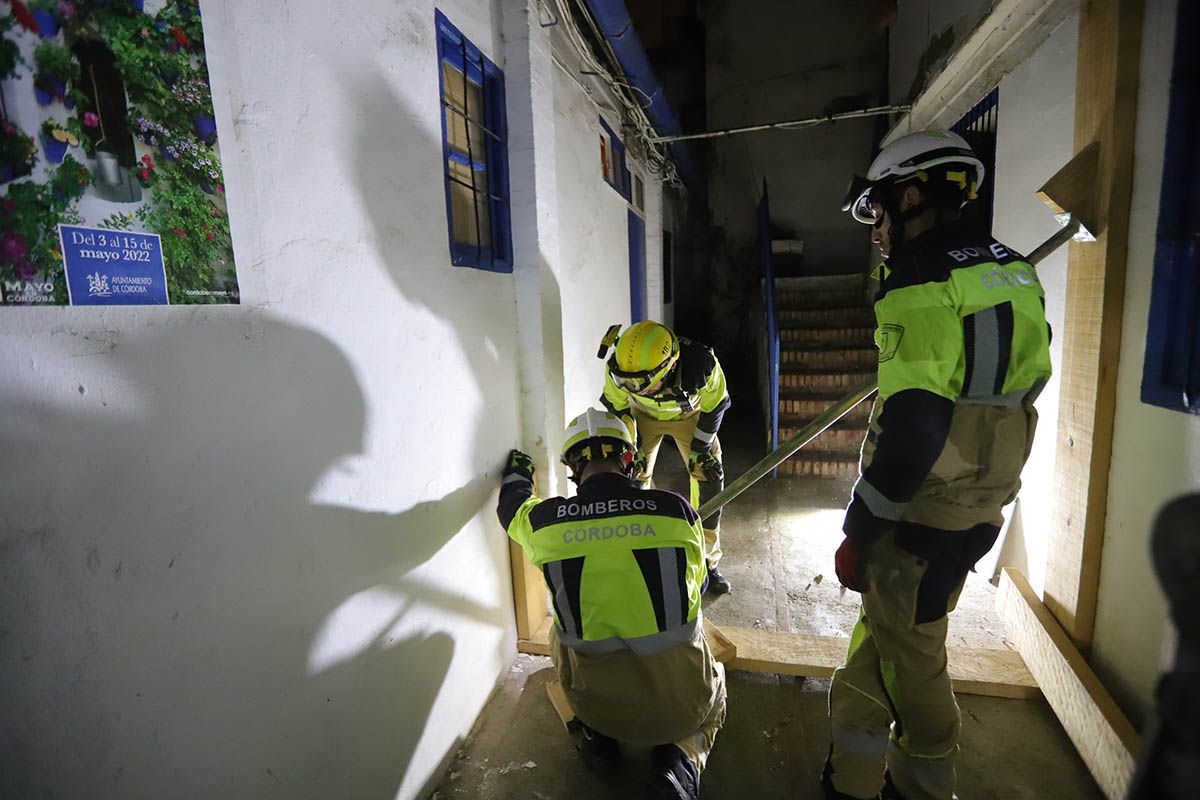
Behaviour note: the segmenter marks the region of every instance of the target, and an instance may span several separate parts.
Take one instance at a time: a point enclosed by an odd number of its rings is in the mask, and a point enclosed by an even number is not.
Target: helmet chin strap
[[[907,240],[906,229],[906,223],[922,215],[929,207],[926,202],[921,202],[901,211],[899,204],[901,192],[896,191],[901,187],[894,184],[883,191],[882,204],[891,224],[889,234],[892,252]]]

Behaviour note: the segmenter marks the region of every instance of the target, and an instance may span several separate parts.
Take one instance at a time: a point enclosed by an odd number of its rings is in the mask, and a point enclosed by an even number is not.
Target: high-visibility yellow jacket
[[[707,449],[718,430],[725,412],[731,404],[723,370],[711,348],[680,336],[680,352],[678,364],[665,386],[651,396],[638,395],[625,389],[606,371],[605,383],[600,402],[611,412],[625,419],[636,439],[636,430],[631,414],[633,410],[658,420],[669,421],[683,418],[700,411],[691,449],[698,452]]]
[[[637,483],[616,473],[595,475],[582,484],[576,497],[541,499],[534,495],[531,481],[517,474],[507,476],[501,490],[497,516],[510,537],[523,547],[531,562],[542,569],[552,601],[558,638],[565,646],[584,654],[605,654],[628,649],[640,655],[649,655],[692,642],[700,621],[700,592],[705,569],[703,533],[695,510],[679,495],[666,491],[641,489]]]
[[[879,351],[879,392],[845,528],[848,535],[871,539],[896,521],[914,519],[914,508],[931,518],[913,520],[936,527],[960,530],[997,518],[1000,506],[1014,494],[1033,432],[1033,400],[1051,374],[1049,348],[1050,332],[1044,309],[1044,293],[1033,266],[1021,256],[988,236],[973,236],[957,224],[937,227],[898,248],[889,259],[875,303],[875,341]],[[931,511],[930,497],[938,500],[944,511]],[[970,499],[955,496],[971,492]]]

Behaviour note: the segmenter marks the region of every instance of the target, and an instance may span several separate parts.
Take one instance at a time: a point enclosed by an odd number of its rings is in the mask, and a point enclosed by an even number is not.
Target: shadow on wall
[[[459,349],[467,358],[482,412],[474,416],[473,464],[492,464],[508,455],[483,448],[490,420],[485,409],[495,390],[488,376],[519,373],[517,353],[502,349],[489,338],[490,321],[478,314],[477,302],[463,302],[464,297],[478,297],[490,287],[515,282],[518,276],[451,266],[446,227],[443,144],[437,127],[436,140],[396,90],[383,70],[366,71],[331,59],[331,72],[346,82],[345,96],[357,98],[358,106],[354,136],[355,186],[375,235],[379,256],[396,287],[407,301],[420,304],[453,328]],[[561,292],[557,278],[538,252],[537,288],[544,373],[546,423],[552,432],[564,430],[567,417],[563,402],[563,348]],[[435,58],[433,18],[410,13],[408,35]],[[412,244],[404,235],[414,229],[424,230],[438,242],[433,259],[412,258]],[[535,454],[543,446],[549,448],[548,463],[556,471],[559,487],[565,486],[565,469],[558,463],[555,443],[523,442]],[[514,320],[520,329],[515,307],[495,308],[495,315]],[[436,82],[432,82],[430,104],[439,112]],[[436,381],[440,364],[429,364],[429,376]],[[511,431],[512,446],[520,446],[520,430]],[[465,424],[471,415],[461,412],[456,419]],[[531,257],[515,251],[514,260]],[[412,200],[424,192],[424,202]],[[533,267],[518,265],[516,271]],[[448,284],[460,291],[447,291]]]
[[[341,457],[361,451],[365,403],[348,362],[335,346],[316,333],[266,319],[214,320],[174,324],[133,334],[71,335],[72,370],[106,375],[88,412],[31,401],[7,387],[0,396],[0,444],[10,467],[0,489],[6,519],[0,538],[0,679],[7,688],[0,703],[0,796],[158,797],[170,786],[195,797],[395,796],[455,651],[450,635],[405,632],[399,626],[417,590],[402,577],[429,559],[479,511],[494,487],[481,480],[395,515],[312,505],[308,496],[319,477]],[[375,591],[395,598],[351,652],[327,660],[315,674],[309,663],[333,610]],[[502,628],[504,612],[421,588],[420,602]]]

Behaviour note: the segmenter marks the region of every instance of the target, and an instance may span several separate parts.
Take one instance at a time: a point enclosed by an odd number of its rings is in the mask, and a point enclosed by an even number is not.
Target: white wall
[[[1200,485],[1200,419],[1141,403],[1140,394],[1155,247],[1175,15],[1175,3],[1147,4],[1142,52],[1123,329],[1109,492],[1092,663],[1125,712],[1139,725],[1153,706],[1153,694],[1169,630],[1165,602],[1150,562],[1148,539],[1155,514],[1165,502]],[[997,179],[996,236],[1025,252],[1055,229],[1050,215],[1031,193],[1071,156],[1078,16],[1073,13],[1029,59],[1006,77],[1001,85]],[[1024,473],[1018,521],[1004,558],[1026,570],[1039,593],[1044,587],[1048,538],[1053,517],[1053,467],[1059,384],[1055,378],[1037,402],[1041,418],[1033,455]],[[1039,275],[1046,289],[1048,316],[1057,331],[1063,328],[1066,256],[1062,250],[1039,265]],[[1061,336],[1052,345],[1055,366],[1061,368]]]
[[[1153,693],[1166,639],[1170,640],[1165,601],[1150,562],[1149,533],[1157,511],[1171,498],[1200,488],[1200,418],[1142,403],[1140,396],[1159,207],[1177,0],[1146,4],[1138,101],[1135,160],[1121,353],[1120,357],[1112,459],[1092,664],[1121,705],[1139,724],[1153,705]]]
[[[0,540],[0,797],[413,797],[471,725],[515,651],[507,545],[493,512],[500,467],[510,447],[540,448],[563,405],[561,382],[532,393],[523,376],[561,346],[551,329],[531,344],[517,306],[553,308],[558,298],[542,279],[557,275],[563,324],[577,319],[590,342],[611,311],[578,305],[582,284],[609,287],[628,265],[609,266],[607,241],[586,242],[572,257],[593,266],[585,273],[564,268],[538,197],[516,191],[557,185],[564,209],[582,186],[545,172],[561,137],[512,140],[514,237],[522,229],[515,276],[450,267],[447,251],[433,3],[420,0],[301,1],[280,8],[207,0],[202,7],[244,305],[200,308],[8,309],[0,317],[0,446],[4,455]],[[506,18],[486,0],[443,0],[438,7],[483,51],[508,70],[510,51],[547,54],[548,43],[507,36],[523,26],[537,38],[540,26]],[[508,81],[510,121],[529,105],[530,85]],[[506,0],[505,15],[525,11],[524,0]],[[543,369],[552,378],[568,369],[562,360]]]
[[[901,103],[913,100],[932,76],[940,72],[948,58],[990,10],[996,0],[904,0],[900,2],[889,40],[889,98],[891,102]]]
[[[993,236],[1020,252],[1028,253],[1060,228],[1051,212],[1034,194],[1073,154],[1078,15],[1073,12],[1027,60],[1006,76],[1000,84],[997,129],[997,142]],[[1040,421],[1032,453],[1024,471],[1019,510],[1013,521],[1001,555],[1003,565],[1021,568],[1037,592],[1043,592],[1053,505],[1053,482],[1066,293],[1067,250],[1064,246],[1036,267],[1046,295],[1046,313],[1052,329],[1051,356],[1056,371],[1036,403]]]

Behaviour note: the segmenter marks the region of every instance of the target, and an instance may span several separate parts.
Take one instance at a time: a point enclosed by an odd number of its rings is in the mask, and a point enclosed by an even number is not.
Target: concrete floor
[[[722,527],[723,571],[735,584],[732,595],[705,601],[705,614],[718,624],[847,637],[858,612],[858,595],[842,589],[833,574],[833,554],[840,541],[841,517],[852,483],[812,478],[763,480],[726,508]],[[629,752],[622,774],[603,782],[584,770],[546,696],[544,685],[554,676],[549,659],[520,655],[435,792],[435,798],[575,800],[639,796],[647,765],[646,752]],[[703,778],[704,798],[821,798],[817,780],[828,745],[826,722],[827,681],[729,671],[729,714]],[[1046,703],[960,695],[963,730],[958,786],[962,798],[1083,800],[1102,796]],[[949,643],[972,647],[1006,647],[1002,626],[991,607],[995,589],[978,575],[972,575],[950,623]],[[748,430],[725,425],[727,475],[738,476],[763,454]],[[666,488],[686,488],[686,476],[674,452],[665,457],[657,482]]]

